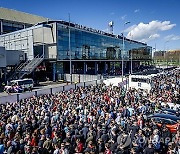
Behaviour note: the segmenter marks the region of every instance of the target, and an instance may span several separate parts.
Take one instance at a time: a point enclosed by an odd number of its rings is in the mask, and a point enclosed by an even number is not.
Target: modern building
[[[180,50],[169,50],[167,51],[158,51],[154,52],[154,57],[153,59],[156,64],[161,64],[163,65],[165,63],[177,66],[179,65],[180,67]]]
[[[19,30],[30,27],[35,24],[38,24],[36,23],[46,21],[49,19],[35,15],[30,14],[14,10],[0,7],[0,34],[3,34]]]
[[[38,78],[47,77],[51,80],[59,79],[64,74],[69,74],[70,72],[74,74],[109,74],[114,75],[121,74],[122,70],[122,64],[123,62],[124,73],[129,73],[132,66],[133,71],[137,71],[141,63],[151,63],[152,57],[152,48],[146,44],[137,41],[131,40],[119,35],[115,35],[81,25],[60,20],[61,21],[50,21],[44,18],[24,13],[22,16],[17,15],[22,12],[0,8],[1,32],[7,34],[0,35],[0,46],[4,47],[7,50],[19,50],[24,52],[25,56],[25,63],[20,62],[16,64],[19,79],[30,74]],[[9,33],[6,33],[4,25],[5,21],[10,22],[14,22],[28,25],[23,29]],[[6,13],[1,14],[2,10],[8,11],[10,13],[6,17]],[[12,17],[14,13],[17,18]],[[12,13],[10,14],[11,11],[15,11]]]
[[[130,66],[133,66],[133,70],[137,70],[141,63],[142,62],[151,62],[152,56],[152,48],[146,44],[125,38],[124,39],[124,52],[123,49],[123,36],[115,35],[111,34],[84,26],[64,21],[48,21],[29,28],[6,34],[0,36],[0,46],[4,47],[8,50],[20,50],[24,51],[27,60],[33,62],[37,56],[41,57],[40,63],[30,64],[34,66],[34,70],[37,66],[35,65],[40,65],[40,68],[45,68],[44,75],[42,76],[49,76],[47,77],[54,80],[62,74],[70,73],[70,60],[72,73],[83,74],[121,74],[121,65],[123,59],[124,65],[124,72],[130,72]]]

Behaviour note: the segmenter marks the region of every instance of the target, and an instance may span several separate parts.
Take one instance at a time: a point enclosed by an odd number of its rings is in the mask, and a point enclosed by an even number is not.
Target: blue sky
[[[179,8],[180,4],[180,0],[0,0],[0,6],[3,7],[17,10],[46,17],[53,19],[68,20],[68,12],[71,16],[71,21],[83,25],[101,30],[108,31],[108,24],[110,21],[114,21],[114,34],[120,34],[124,31],[125,35],[130,38],[140,41],[145,42],[154,48],[156,43],[156,49],[161,50],[180,49],[180,10]],[[128,24],[123,24],[128,21],[131,22]]]

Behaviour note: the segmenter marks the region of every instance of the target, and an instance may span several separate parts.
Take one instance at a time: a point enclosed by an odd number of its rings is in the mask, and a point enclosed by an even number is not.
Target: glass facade
[[[2,21],[0,19],[0,34],[4,34],[20,30],[26,28],[24,27],[28,28],[26,27],[30,27],[33,25],[29,24],[21,23],[16,23],[9,21],[10,22]]]
[[[70,42],[72,57],[70,58],[77,60],[84,60],[82,59],[91,60],[118,60],[122,59],[122,56],[125,55],[124,56],[124,60],[128,60],[132,54],[133,59],[151,59],[151,47],[149,47],[145,44],[125,39],[124,44],[124,53],[123,55],[123,42],[122,37],[118,38],[113,37],[99,34],[72,27],[70,27]],[[57,24],[58,36],[58,60],[68,60],[70,56],[69,49],[69,27],[65,25],[61,24]]]

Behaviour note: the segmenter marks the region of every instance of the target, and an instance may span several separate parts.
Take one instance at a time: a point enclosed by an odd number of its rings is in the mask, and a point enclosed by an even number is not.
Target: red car
[[[162,125],[162,123],[166,125],[166,126],[169,130],[171,133],[176,133],[177,131],[178,122],[180,119],[180,117],[179,117],[175,115],[162,113],[163,114],[156,113],[158,114],[153,114],[148,116],[148,119],[152,119],[151,120],[156,122],[159,127],[163,126]]]

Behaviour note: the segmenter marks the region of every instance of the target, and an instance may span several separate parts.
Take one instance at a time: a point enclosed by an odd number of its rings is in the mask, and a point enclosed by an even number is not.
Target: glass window
[[[112,59],[112,60],[116,59],[120,59],[123,46],[122,45],[122,39],[112,38],[108,36],[96,34],[94,33],[82,31],[79,29],[75,29],[71,28],[71,47],[73,57],[71,58],[77,58],[77,55],[79,59]],[[125,40],[125,46],[123,54],[124,59],[126,59],[130,58],[129,54],[131,53],[132,50],[132,55],[133,59],[151,58],[151,47],[147,47],[146,45],[139,43],[131,41]],[[68,50],[69,43],[69,31],[67,27],[68,26],[63,26],[60,24],[58,24],[58,52],[60,52]]]

